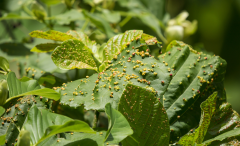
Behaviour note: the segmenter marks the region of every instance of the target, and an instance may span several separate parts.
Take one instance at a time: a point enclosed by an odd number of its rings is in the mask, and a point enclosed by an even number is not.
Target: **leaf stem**
[[[90,20],[89,18],[88,18],[83,25],[81,29],[81,31],[84,31],[86,28]],[[94,5],[91,9],[90,13],[93,13],[95,11],[95,7]]]
[[[119,24],[120,27],[123,27],[132,17],[133,16],[128,16],[124,18]]]
[[[95,117],[93,121],[93,127],[91,128],[97,128],[98,118],[99,120],[99,114],[100,114],[96,109],[95,113]]]
[[[4,71],[2,71],[0,69],[0,73],[4,74],[5,75],[8,73]]]

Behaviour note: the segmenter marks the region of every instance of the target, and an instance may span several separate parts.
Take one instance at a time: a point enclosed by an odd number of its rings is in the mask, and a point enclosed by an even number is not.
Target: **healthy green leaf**
[[[194,143],[200,144],[202,143],[205,136],[207,132],[207,130],[209,126],[211,119],[214,113],[216,108],[217,92],[215,92],[205,101],[201,104],[201,111],[202,109],[201,119],[199,125],[199,126],[195,131],[194,133],[188,134],[182,137],[178,143],[182,145],[194,145]]]
[[[8,88],[7,81],[5,79],[1,79],[3,80],[0,80],[0,106],[4,105],[4,104],[6,101],[8,97]]]
[[[128,122],[122,114],[118,111],[112,108],[110,103],[107,103],[105,107],[105,111],[107,115],[109,120],[109,124],[107,133],[105,137],[105,143],[113,144],[117,144],[127,137],[128,136],[133,134],[133,132]]]
[[[31,80],[24,82],[20,82],[16,77],[15,73],[11,72],[8,74],[7,81],[9,89],[9,96],[10,98],[5,102],[8,102],[13,99],[21,96],[28,95],[38,95],[46,97],[51,99],[58,100],[60,97],[59,93],[51,89],[46,88],[42,89],[40,89],[40,87],[37,81],[35,80]]]
[[[11,71],[10,70],[9,67],[9,63],[8,60],[3,57],[0,56],[0,68],[7,72]]]
[[[31,8],[32,12],[38,20],[44,21],[44,20],[47,15],[46,11],[45,10],[40,4],[35,1],[35,3],[34,1]]]
[[[35,105],[30,110],[28,115],[27,120],[23,126],[25,130],[29,131],[30,133],[31,140],[31,144],[37,145],[44,141],[46,138],[46,140],[58,133],[60,133],[70,131],[86,132],[91,133],[95,133],[87,124],[81,121],[73,121],[72,119],[65,116],[49,112],[50,111],[42,110],[38,109]]]
[[[3,52],[7,53],[7,55],[16,57],[19,56],[24,56],[32,54],[32,52],[30,52],[30,50],[22,43],[2,43],[1,45],[0,43],[0,48]],[[7,57],[6,59],[8,59]]]
[[[74,9],[72,9],[64,13],[54,16],[54,21],[55,19],[57,24],[58,23],[60,25],[66,25],[70,24],[71,21],[77,21],[82,20],[82,22],[85,18],[81,11]]]
[[[62,0],[39,0],[48,6],[50,6],[62,3]]]
[[[88,124],[82,121],[72,120],[70,121],[69,121],[61,125],[54,125],[47,128],[45,133],[37,143],[36,146],[39,142],[40,143],[46,139],[50,137],[59,133],[69,132],[71,131],[78,132],[91,133],[95,134],[96,132],[91,129]]]
[[[18,141],[17,146],[30,146],[30,132],[26,130],[23,129],[25,128],[21,129],[18,139]]]
[[[0,108],[0,116],[2,116],[5,112],[5,107],[4,109],[1,105]]]
[[[65,41],[53,51],[52,55],[52,59],[53,61],[59,68],[64,69],[76,69],[74,68],[83,69],[88,69],[97,70],[97,67],[93,57],[91,49],[88,48],[82,41],[78,40],[68,40],[66,41]]]
[[[93,14],[86,11],[83,11],[84,16],[89,19],[92,23],[96,25],[96,27],[98,27],[101,31],[105,32],[108,37],[109,38],[113,37],[115,34],[115,33],[108,22],[103,18],[102,17],[99,13],[95,13]]]
[[[170,133],[170,129],[167,115],[166,111],[160,101],[152,92],[152,91],[142,87],[128,84],[125,89],[121,97],[118,109],[125,117],[134,131],[134,134],[130,137],[128,137],[122,141],[123,145],[135,146],[136,140],[140,146],[146,145],[151,146],[156,145],[160,146],[169,144]]]
[[[35,46],[35,47],[31,49],[31,52],[37,52],[41,53],[46,52],[50,52],[54,50],[57,46],[61,45],[62,44],[52,43],[47,43],[45,44],[39,44]]]

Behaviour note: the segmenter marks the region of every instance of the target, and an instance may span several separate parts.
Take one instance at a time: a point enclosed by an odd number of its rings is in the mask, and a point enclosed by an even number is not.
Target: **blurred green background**
[[[17,57],[27,55],[20,48],[27,49],[26,53],[37,44],[50,41],[39,39],[34,39],[29,36],[29,33],[34,30],[42,30],[44,31],[52,29],[65,32],[71,29],[83,31],[93,40],[100,44],[107,40],[114,35],[130,29],[143,29],[145,33],[153,35],[163,42],[163,48],[169,43],[170,36],[174,33],[172,37],[183,41],[191,45],[194,49],[218,55],[227,61],[228,64],[226,73],[225,84],[228,100],[232,105],[234,109],[240,113],[240,76],[240,49],[239,45],[240,39],[240,0],[0,0],[0,54],[1,55]],[[181,34],[179,28],[175,31],[170,30],[170,34],[167,30],[170,25],[170,19],[175,20],[183,10],[189,13],[188,21],[183,29],[194,28],[188,33]],[[18,64],[11,60],[10,65],[13,71],[18,72]],[[194,20],[197,20],[197,29],[192,25]],[[9,53],[6,49],[10,49],[14,48],[13,53]],[[152,53],[159,53],[153,49]],[[71,79],[75,79],[70,76]]]

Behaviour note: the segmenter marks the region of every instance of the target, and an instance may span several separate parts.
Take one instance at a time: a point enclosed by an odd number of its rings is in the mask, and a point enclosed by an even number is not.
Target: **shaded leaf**
[[[0,142],[8,142],[4,145],[11,145],[16,143],[16,139],[17,139],[19,135],[19,131],[22,127],[23,123],[24,123],[26,118],[28,114],[28,111],[34,103],[35,104],[40,108],[42,108],[46,105],[43,102],[47,101],[43,98],[41,102],[39,99],[32,96],[26,96],[22,98],[19,98],[17,102],[13,105],[7,107],[5,114],[0,117],[2,117],[0,120],[1,125],[0,126],[0,139],[2,139]]]
[[[92,23],[96,25],[96,27],[97,27],[107,35],[109,39],[110,38],[113,37],[115,34],[109,23],[104,19],[102,18],[100,14],[96,13],[92,14],[86,11],[83,11],[83,13],[87,19],[88,17],[89,19]]]
[[[71,21],[84,20],[85,17],[84,16],[81,12],[75,9],[72,9],[64,13],[54,16],[54,21],[55,19],[57,23],[61,25],[66,25],[70,24]]]
[[[217,92],[215,92],[205,101],[201,104],[201,111],[202,109],[201,119],[199,125],[199,126],[195,131],[194,133],[188,134],[182,137],[178,143],[182,145],[194,145],[194,143],[200,144],[202,143],[205,136],[207,132],[207,130],[209,126],[211,119],[214,113],[216,108]]]
[[[152,91],[142,87],[128,84],[125,89],[121,97],[120,102],[118,109],[125,117],[128,121],[134,132],[134,134],[130,137],[128,137],[122,141],[122,144],[125,145],[135,146],[135,139],[139,144],[137,145],[146,145],[151,146],[156,145],[160,146],[169,144],[170,133],[170,129],[167,115],[165,110],[163,106],[160,102],[158,98],[152,93]]]
[[[47,43],[45,44],[39,44],[35,46],[35,47],[31,49],[31,52],[40,52],[41,53],[46,52],[50,52],[54,50],[57,46],[61,45],[62,44],[52,43]]]
[[[47,15],[46,11],[45,10],[42,5],[41,5],[35,1],[35,2],[32,3],[32,4],[31,10],[32,12],[38,20],[44,21],[44,20]]]
[[[4,43],[0,44],[0,49],[8,55],[13,56],[24,56],[32,54],[32,52],[30,52],[30,51],[24,44],[20,43]]]
[[[59,133],[70,132],[70,131],[75,132],[91,133],[95,134],[96,132],[91,129],[88,124],[82,121],[72,120],[70,121],[69,121],[61,125],[54,125],[47,128],[45,134],[41,138],[36,145],[39,143],[40,143],[49,137],[50,137]]]
[[[58,100],[60,97],[59,93],[51,89],[47,88],[40,89],[40,87],[37,81],[35,80],[30,80],[25,82],[21,82],[16,78],[15,73],[11,72],[8,74],[7,81],[9,89],[9,97],[6,102],[8,102],[13,99],[21,96],[28,95],[38,95],[46,97],[51,99]]]
[[[8,60],[3,57],[0,56],[0,69],[2,69],[7,72],[11,71],[10,70],[9,67],[9,63]]]
[[[93,57],[92,51],[83,43],[79,40],[69,40],[65,41],[53,51],[52,55],[52,59],[53,61],[59,68],[64,69],[76,69],[74,68],[83,69],[88,69],[97,70],[97,67]]]
[[[111,144],[117,144],[127,137],[128,136],[133,134],[133,132],[128,122],[122,114],[118,111],[112,108],[110,103],[107,103],[105,107],[105,111],[108,116],[109,122],[108,130],[106,135],[105,138],[105,142]]]

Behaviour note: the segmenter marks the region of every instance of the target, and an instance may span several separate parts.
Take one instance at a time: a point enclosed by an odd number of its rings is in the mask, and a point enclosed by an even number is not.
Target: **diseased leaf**
[[[40,86],[36,80],[31,80],[24,82],[19,81],[16,77],[15,74],[16,73],[11,72],[8,74],[7,81],[9,89],[9,97],[6,102],[8,102],[13,99],[21,96],[28,95],[38,95],[46,97],[51,99],[58,100],[59,100],[60,96],[57,92],[51,89],[47,88],[40,89]]]
[[[206,141],[205,140],[203,144],[206,145],[220,145],[225,143],[225,144],[229,143],[228,144],[234,143],[232,144],[238,145],[240,144],[239,139],[240,141],[240,128],[236,128],[236,129],[231,130],[224,133],[213,138]],[[222,141],[226,139],[227,139],[227,141]],[[233,137],[237,137],[237,139],[236,139]]]
[[[35,47],[31,49],[31,52],[37,52],[41,53],[46,52],[50,52],[54,50],[57,46],[61,45],[62,44],[52,43],[47,43],[45,44],[39,44],[35,46]]]
[[[28,111],[31,107],[34,104],[40,108],[43,108],[45,106],[44,102],[46,101],[44,97],[41,102],[39,99],[32,96],[26,96],[22,98],[19,98],[17,102],[13,105],[7,107],[5,114],[2,115],[0,121],[1,125],[0,126],[0,142],[6,142],[5,146],[11,145],[16,143],[16,139],[18,138],[20,130],[28,114]]]
[[[128,136],[133,134],[133,132],[128,122],[122,114],[118,111],[112,108],[110,103],[107,103],[105,107],[105,111],[107,115],[109,120],[109,124],[107,133],[105,137],[105,143],[113,144],[117,144],[127,137]]]
[[[74,68],[83,69],[88,69],[97,70],[97,67],[93,57],[92,51],[83,43],[79,40],[69,40],[65,41],[53,51],[52,55],[52,59],[53,61],[59,68],[64,69],[76,69]]]
[[[205,101],[201,104],[201,111],[202,109],[201,119],[199,125],[199,126],[195,131],[194,133],[188,134],[182,137],[178,143],[182,145],[194,145],[194,143],[200,144],[202,143],[205,136],[207,132],[207,130],[209,126],[211,119],[216,109],[217,93],[218,92],[215,92]]]
[[[152,91],[142,87],[128,84],[125,89],[121,97],[118,109],[125,117],[128,121],[134,132],[132,136],[125,139],[122,142],[123,145],[134,146],[136,145],[136,140],[138,143],[138,145],[142,146],[146,145],[151,146],[155,145],[159,146],[168,145],[170,136],[170,128],[167,115],[165,110],[159,99],[152,93]]]
[[[74,39],[74,37],[65,33],[59,32],[60,31],[50,30],[45,32],[38,30],[34,30],[36,31],[32,31],[29,35],[32,37],[46,39],[58,41],[63,41],[71,39]]]

